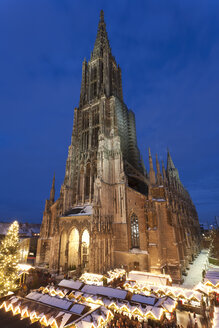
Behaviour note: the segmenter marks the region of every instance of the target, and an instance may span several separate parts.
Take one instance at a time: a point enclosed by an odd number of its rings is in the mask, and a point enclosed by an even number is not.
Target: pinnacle
[[[52,182],[52,185],[50,193],[50,201],[54,202],[55,192],[55,171],[54,174]]]
[[[175,166],[172,159],[168,148],[167,151],[167,169],[175,169]]]
[[[104,22],[104,11],[102,9],[100,12],[100,22]]]
[[[160,166],[158,158],[158,154],[156,152],[156,163],[157,171],[160,172]]]

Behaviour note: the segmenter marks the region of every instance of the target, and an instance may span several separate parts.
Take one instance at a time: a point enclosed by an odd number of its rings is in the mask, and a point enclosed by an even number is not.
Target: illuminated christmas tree
[[[6,295],[9,291],[13,291],[17,288],[18,272],[18,251],[19,239],[18,235],[19,229],[19,225],[17,221],[10,225],[7,233],[0,246],[0,295]]]

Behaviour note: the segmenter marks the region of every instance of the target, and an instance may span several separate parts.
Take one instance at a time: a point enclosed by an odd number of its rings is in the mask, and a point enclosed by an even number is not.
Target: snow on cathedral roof
[[[70,217],[73,216],[79,216],[92,215],[92,206],[90,205],[87,205],[83,206],[77,206],[66,212],[64,216]]]

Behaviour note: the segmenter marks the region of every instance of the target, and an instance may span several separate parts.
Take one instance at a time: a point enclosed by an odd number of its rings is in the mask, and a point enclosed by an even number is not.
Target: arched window
[[[89,259],[89,249],[90,241],[90,237],[89,233],[87,229],[85,229],[82,235],[81,253],[82,259],[82,266],[83,268],[87,268],[88,267]]]
[[[131,216],[131,242],[132,248],[139,248],[140,244],[139,239],[139,231],[138,218],[134,212]]]
[[[79,233],[78,229],[74,228],[73,228],[69,236],[69,240],[68,247],[69,247],[68,252],[68,268],[71,269],[76,268],[78,265],[79,243]]]

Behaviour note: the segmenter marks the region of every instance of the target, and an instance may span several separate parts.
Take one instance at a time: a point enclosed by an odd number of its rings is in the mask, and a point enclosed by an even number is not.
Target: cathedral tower
[[[46,202],[37,250],[37,264],[49,266],[50,270],[65,272],[69,270],[76,269],[79,273],[85,269],[94,272],[105,272],[110,268],[124,266],[127,270],[136,269],[157,272],[169,272],[176,281],[180,281],[182,273],[188,262],[198,249],[197,244],[199,233],[197,214],[188,193],[183,187],[179,179],[178,171],[175,167],[168,152],[167,171],[162,165],[162,174],[157,157],[156,162],[157,175],[155,174],[152,157],[149,149],[149,175],[147,175],[145,167],[137,145],[135,118],[134,112],[126,107],[123,98],[121,70],[112,53],[107,34],[103,11],[101,11],[95,43],[89,61],[84,60],[82,66],[82,75],[79,105],[74,111],[74,120],[71,141],[68,151],[64,181],[61,187],[59,198],[55,201],[55,176],[53,180],[50,197]]]
[[[137,145],[136,137],[135,114],[130,110],[128,110],[123,100],[121,70],[112,54],[107,34],[103,11],[101,11],[96,39],[89,63],[85,59],[82,65],[82,77],[80,99],[79,107],[75,109],[74,121],[72,138],[67,161],[65,178],[62,188],[64,200],[63,209],[63,213],[65,213],[75,206],[94,202],[94,182],[98,175],[102,178],[102,167],[98,167],[97,163],[99,146],[107,142],[114,148],[119,143],[117,151],[121,152],[121,157],[123,161],[123,168],[127,175],[128,183],[135,189],[145,194],[147,193],[146,179],[139,152]],[[104,178],[109,183],[115,182],[115,176],[110,175],[111,168]]]

